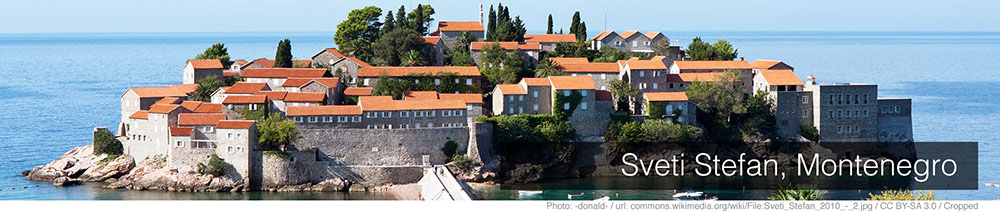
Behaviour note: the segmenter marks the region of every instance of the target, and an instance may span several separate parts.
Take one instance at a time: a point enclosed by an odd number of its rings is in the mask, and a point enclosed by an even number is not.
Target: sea
[[[154,191],[107,190],[92,184],[65,188],[53,187],[50,183],[29,181],[20,173],[59,157],[72,148],[90,143],[92,128],[99,126],[115,127],[119,122],[119,97],[130,87],[160,86],[181,83],[183,63],[215,43],[224,43],[233,59],[273,58],[279,40],[290,38],[294,59],[307,59],[324,48],[334,47],[333,32],[216,32],[172,33],[80,33],[0,34],[0,174],[0,200],[166,200],[170,199],[245,200],[329,200],[352,199],[371,200],[392,199],[388,194],[368,193],[174,193]],[[857,32],[841,31],[775,32],[753,31],[680,31],[662,30],[675,44],[686,45],[696,36],[710,42],[724,38],[738,49],[739,57],[748,60],[762,59],[781,60],[794,67],[800,79],[813,74],[818,81],[874,83],[879,85],[879,97],[911,98],[914,139],[920,142],[979,142],[979,183],[1000,183],[1000,144],[995,130],[1000,129],[1000,96],[996,91],[1000,84],[1000,32]],[[588,179],[572,179],[564,182],[581,186],[580,190],[549,191],[540,196],[521,198],[513,191],[491,190],[482,195],[487,199],[567,199],[566,193],[584,192],[591,198],[606,195],[618,199],[669,199],[673,191],[630,191],[586,190]],[[977,190],[934,190],[938,199],[969,200],[1000,200],[1000,188],[980,185]],[[763,199],[761,191],[704,191],[724,199]],[[833,191],[827,194],[830,199],[860,199],[865,193],[853,191]]]

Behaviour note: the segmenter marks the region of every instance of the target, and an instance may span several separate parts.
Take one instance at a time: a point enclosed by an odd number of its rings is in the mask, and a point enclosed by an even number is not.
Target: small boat
[[[674,194],[672,197],[676,200],[700,200],[713,201],[719,199],[716,197],[707,197],[703,192],[697,191],[685,191],[687,192],[682,192]]]
[[[576,197],[580,197],[584,195],[586,193],[581,192],[579,193],[571,193],[567,194],[568,198],[571,199],[572,199]]]
[[[610,197],[608,196],[602,196],[602,197],[592,200],[594,201],[610,201]]]
[[[518,193],[519,195],[524,196],[531,196],[542,195],[543,193],[543,191],[539,190],[519,190]]]

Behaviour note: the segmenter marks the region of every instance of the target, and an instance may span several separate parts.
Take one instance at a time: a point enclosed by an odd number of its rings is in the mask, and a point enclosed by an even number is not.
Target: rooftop
[[[188,61],[192,66],[195,69],[223,69],[224,67],[220,60],[216,59],[209,59],[207,60],[190,60]]]
[[[688,97],[687,97],[685,92],[647,92],[643,94],[647,100],[652,102],[675,101],[688,101]]]
[[[156,105],[152,105],[148,111],[149,113],[153,113],[164,114],[171,112],[178,108],[181,108],[180,105],[172,104],[154,104]]]
[[[786,85],[805,85],[792,70],[761,70],[760,73],[769,85],[775,85],[779,86]]]
[[[277,100],[281,100],[283,101],[288,93],[289,92],[283,91],[261,91],[253,94],[256,95],[263,95],[267,97],[267,99]]]
[[[771,60],[756,60],[751,63],[750,64],[753,69],[768,69],[780,63],[782,63],[781,61]]]
[[[246,78],[315,78],[324,77],[327,73],[327,69],[317,68],[249,68],[244,71],[241,77]]]
[[[584,57],[551,57],[549,58],[553,65],[565,64],[584,63],[589,63],[588,58]]]
[[[261,58],[254,60],[251,62],[259,64],[265,68],[269,68],[274,67],[275,61],[275,60],[269,59]],[[293,67],[307,67],[311,64],[312,60],[298,59],[292,59]]]
[[[217,123],[216,128],[229,129],[250,129],[256,121],[248,120],[220,120],[218,124]]]
[[[684,70],[731,70],[748,69],[752,69],[749,62],[740,60],[742,61],[674,61],[674,63],[679,69]]]
[[[325,100],[326,94],[317,92],[289,92],[284,97],[283,101],[288,102],[322,102]]]
[[[499,89],[500,93],[504,95],[523,95],[527,94],[527,92],[521,85],[515,84],[500,84],[495,86]]]
[[[209,125],[216,125],[221,120],[226,120],[226,114],[220,113],[182,113],[178,115],[178,120],[177,124],[181,126]]]
[[[446,31],[484,31],[484,26],[480,22],[474,21],[461,22],[451,21],[440,21],[438,24],[438,30],[443,32]]]
[[[357,105],[327,105],[325,106],[288,106],[286,114],[288,116],[312,116],[335,115],[362,115],[361,107]]]
[[[423,100],[434,99],[438,99],[438,92],[434,91],[408,91],[403,94],[403,98],[406,100]]]
[[[528,42],[550,43],[563,42],[576,42],[576,34],[526,34],[523,41]]]
[[[212,103],[202,103],[197,109],[192,112],[199,113],[222,113],[222,104]]]
[[[222,104],[256,104],[265,103],[267,98],[263,95],[253,95],[249,96],[228,96],[223,100]]]
[[[522,82],[524,82],[526,86],[551,86],[551,83],[548,78],[524,78],[523,77]]]
[[[570,73],[593,73],[597,72],[602,73],[619,73],[619,68],[618,64],[614,63],[560,63],[556,66],[565,72]]]
[[[400,77],[412,74],[426,74],[449,73],[453,73],[459,76],[481,76],[478,67],[474,66],[415,66],[413,67],[363,67],[358,72],[358,77],[378,77],[384,74],[390,77]]]
[[[263,90],[267,90],[267,83],[256,83],[242,82],[238,82],[234,84],[234,85],[224,91],[227,94],[252,94]]]
[[[535,42],[522,43],[516,42],[470,42],[470,50],[481,50],[486,47],[490,45],[497,44],[502,48],[506,50],[539,50],[540,48],[539,43]]]
[[[594,90],[595,86],[593,80],[591,76],[550,76],[549,79],[551,83],[554,90]]]
[[[706,73],[688,73],[672,74],[668,75],[667,81],[670,82],[689,82],[687,83],[698,81],[718,81],[720,77],[726,73],[724,72],[708,72]]]
[[[344,90],[344,94],[348,96],[369,96],[372,94],[372,90],[374,90],[370,87],[349,87]]]
[[[170,135],[173,136],[189,136],[193,134],[193,132],[194,128],[190,127],[183,127],[173,126],[169,128]]]
[[[482,104],[483,102],[483,96],[480,94],[454,94],[442,93],[438,95],[439,99],[444,100],[461,100],[465,102],[467,104]]]
[[[197,90],[198,84],[178,84],[176,85],[167,86],[161,87],[147,87],[131,88],[129,89],[137,94],[140,98],[159,97],[187,97],[187,93]]]
[[[431,110],[454,109],[466,109],[466,103],[461,100],[393,100],[391,96],[361,96],[359,99],[359,104],[363,111],[390,111],[413,110]]]

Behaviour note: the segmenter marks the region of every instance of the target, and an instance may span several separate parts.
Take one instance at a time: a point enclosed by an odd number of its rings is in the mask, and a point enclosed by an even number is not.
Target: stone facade
[[[878,137],[879,141],[904,142],[912,142],[913,140],[911,108],[911,99],[878,99],[879,114],[878,115],[878,129],[879,133]]]
[[[812,113],[813,109],[812,92],[804,91],[784,91],[782,92],[769,92],[767,98],[773,102],[775,106],[774,110],[777,127],[777,134],[781,140],[797,140],[801,132],[801,127],[807,123],[813,123],[814,116]]]
[[[455,141],[458,145],[457,153],[462,154],[466,152],[469,136],[469,127],[441,128],[402,129],[375,130],[367,129],[315,129],[298,127],[300,136],[292,144],[300,150],[317,150],[321,155],[317,160],[343,165],[379,165],[402,166],[422,166],[424,162],[422,155],[428,155],[430,164],[444,164],[448,158],[442,153],[441,149],[447,141]]]
[[[855,142],[865,142],[876,141],[878,136],[878,118],[877,85],[871,84],[852,84],[844,83],[826,84],[806,83],[805,90],[812,92],[814,126],[818,129],[822,141]]]

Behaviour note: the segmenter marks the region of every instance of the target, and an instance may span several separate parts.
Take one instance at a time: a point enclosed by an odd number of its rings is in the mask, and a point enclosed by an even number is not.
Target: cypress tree
[[[397,28],[405,28],[409,27],[407,23],[408,23],[408,19],[407,19],[405,11],[405,7],[402,5],[401,5],[396,14],[396,18],[395,21],[400,24],[397,24]]]
[[[492,4],[489,9],[487,28],[486,41],[494,41],[496,40],[492,38],[495,33],[496,23],[496,13],[494,10]]]
[[[581,22],[578,30],[579,30],[576,34],[578,41],[581,41],[587,39],[587,34],[586,30],[587,30],[585,22]]]
[[[546,35],[547,34],[553,34],[553,21],[552,16],[550,13],[548,16],[547,27]]]
[[[395,26],[395,23],[392,11],[388,11],[383,24],[381,31],[384,34],[388,33],[388,32],[393,30]]]
[[[425,34],[427,30],[424,24],[423,10],[423,6],[419,4],[418,5],[414,15],[414,19],[412,20],[412,24],[413,24],[412,28],[422,35]]]
[[[278,43],[275,59],[274,68],[290,68],[293,66],[292,61],[292,56],[291,52],[290,39],[284,39]]]
[[[579,11],[576,11],[572,17],[570,29],[569,27],[569,33],[574,34],[578,34],[580,21],[580,15]]]

